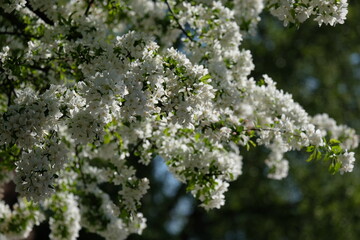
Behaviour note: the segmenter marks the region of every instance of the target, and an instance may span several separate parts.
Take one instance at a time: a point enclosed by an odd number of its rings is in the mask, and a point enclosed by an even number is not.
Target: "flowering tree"
[[[251,150],[258,145],[266,146],[271,152],[265,161],[269,178],[280,179],[286,177],[289,165],[283,154],[293,150],[309,151],[309,160],[328,161],[330,173],[351,172],[355,161],[353,150],[359,144],[355,131],[343,125],[339,125],[325,114],[309,116],[301,106],[292,100],[292,96],[276,88],[276,83],[265,74],[262,79],[254,79],[249,76],[254,67],[250,51],[241,48],[242,39],[255,31],[260,15],[264,8],[288,25],[298,25],[310,17],[321,25],[343,23],[347,12],[347,0],[275,0],[167,1],[138,0],[78,1],[0,0],[1,44],[0,61],[1,66],[0,173],[1,184],[14,180],[19,197],[18,202],[12,209],[0,200],[0,232],[10,239],[26,237],[34,225],[48,219],[51,231],[50,239],[76,239],[81,228],[97,233],[107,239],[124,239],[131,233],[141,233],[146,226],[146,220],[139,211],[142,196],[146,193],[149,184],[147,178],[137,178],[135,166],[139,163],[147,166],[155,156],[161,156],[171,171],[201,203],[205,209],[220,208],[224,203],[224,195],[230,183],[243,173],[241,151]]]

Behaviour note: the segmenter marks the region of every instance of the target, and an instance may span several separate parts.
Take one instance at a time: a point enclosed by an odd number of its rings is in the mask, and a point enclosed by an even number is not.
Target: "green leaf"
[[[167,136],[168,136],[172,135],[170,133],[170,128],[165,128],[167,129],[164,129],[163,133]]]
[[[200,133],[196,133],[195,136],[195,140],[196,142],[199,141],[199,140],[201,136],[201,134]]]
[[[336,145],[334,146],[332,146],[331,149],[333,153],[337,155],[341,153],[342,152],[342,148],[340,146]]]
[[[257,87],[258,86],[262,86],[266,84],[264,79],[260,79],[260,80],[256,82]]]
[[[309,146],[306,148],[306,152],[313,152],[315,148],[315,146]]]
[[[109,144],[111,141],[111,135],[110,134],[106,134],[104,137],[104,144]]]
[[[251,140],[247,141],[254,147],[256,147],[257,146],[255,142]]]
[[[329,144],[332,145],[339,145],[341,142],[339,140],[335,139],[330,139]]]
[[[208,84],[208,81],[206,80],[211,79],[211,75],[209,74],[207,74],[205,75],[199,79],[201,82]]]
[[[309,162],[314,161],[312,160],[316,160],[318,151],[316,149],[309,157],[306,161]]]

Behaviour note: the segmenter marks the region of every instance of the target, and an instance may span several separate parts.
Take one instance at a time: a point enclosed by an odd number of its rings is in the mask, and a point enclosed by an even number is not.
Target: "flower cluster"
[[[347,0],[282,0],[267,0],[266,3],[272,14],[280,19],[286,27],[289,23],[294,24],[298,24],[303,22],[307,19],[313,16],[315,21],[321,26],[323,24],[328,24],[332,26],[338,23],[343,24],[346,17],[348,11],[347,8],[348,5]]]
[[[38,225],[42,221],[44,220],[44,214],[40,211],[40,207],[33,203],[28,201],[24,198],[20,198],[17,204],[14,205],[12,211],[9,206],[2,201],[0,201],[0,238],[7,237],[10,239],[19,239],[27,237],[31,231],[34,225]]]
[[[352,150],[358,146],[358,138],[354,130],[336,123],[326,115],[309,116],[303,108],[293,100],[291,95],[278,89],[275,82],[266,75],[257,80],[250,77],[254,65],[250,51],[241,47],[243,37],[254,32],[264,6],[285,22],[299,23],[304,20],[303,14],[315,15],[318,23],[342,23],[346,12],[346,1],[252,1],[248,0],[226,1],[154,1],[150,0],[94,2],[88,5],[85,1],[14,1],[2,0],[7,3],[0,10],[5,13],[3,29],[18,32],[16,40],[6,39],[0,53],[0,80],[6,87],[0,90],[0,94],[8,100],[4,106],[0,121],[0,145],[3,155],[8,157],[1,168],[0,180],[16,182],[16,191],[29,200],[19,199],[19,206],[12,210],[0,200],[0,230],[5,236],[18,238],[26,236],[34,225],[43,220],[42,209],[48,214],[52,239],[76,239],[81,228],[85,228],[108,239],[125,239],[131,233],[141,234],[146,225],[146,219],[139,210],[142,198],[149,188],[149,179],[137,177],[136,168],[138,164],[148,165],[154,157],[161,156],[172,172],[200,202],[205,209],[220,208],[225,202],[224,194],[230,183],[241,175],[244,164],[241,152],[261,144],[271,151],[265,162],[269,178],[280,179],[286,177],[290,164],[283,156],[288,151],[305,149],[310,155],[309,160],[318,159],[330,160],[330,171],[343,173],[352,171],[355,158]],[[12,229],[13,221],[24,222],[21,229]],[[9,26],[12,19],[19,19],[18,26]],[[13,176],[6,178],[1,176],[14,171]]]
[[[51,211],[51,216],[49,222],[51,233],[50,238],[53,239],[60,240],[64,239],[74,240],[78,237],[78,233],[80,229],[80,212],[74,195],[70,194],[58,193],[60,194],[55,194],[45,202],[45,206]]]

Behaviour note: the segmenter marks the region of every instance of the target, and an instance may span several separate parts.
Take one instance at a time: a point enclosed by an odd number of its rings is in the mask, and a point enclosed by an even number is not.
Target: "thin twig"
[[[17,32],[5,31],[0,31],[0,35],[18,35],[21,34]]]
[[[80,175],[80,177],[84,185],[85,189],[87,188],[87,184],[86,181],[85,176],[82,170],[83,164],[82,166],[82,161],[79,156],[80,151],[79,148],[79,143],[75,148],[75,154],[77,158],[78,161],[77,162],[79,166],[78,171],[79,169]]]
[[[7,106],[9,107],[10,106],[12,102],[11,98],[13,97],[11,96],[13,92],[11,89],[8,93],[8,97]]]
[[[32,69],[39,70],[43,72],[48,73],[51,68],[49,66],[43,67],[41,67],[37,65],[27,65],[29,64],[25,65],[26,64],[22,65]]]
[[[284,133],[288,133],[292,135],[293,136],[301,138],[301,135],[289,132],[286,132],[288,131],[282,129],[268,128],[257,128],[251,127],[253,128],[247,128],[246,131],[252,130],[255,131],[270,131]]]
[[[94,2],[94,0],[90,0],[88,3],[88,5],[84,14],[86,16],[88,16],[89,11],[91,6]]]
[[[188,38],[192,41],[194,42],[194,40],[190,34],[189,36],[189,34],[183,27],[180,23],[179,20],[174,13],[171,8],[167,0],[165,0],[165,2],[167,6],[169,11],[178,25],[180,29],[186,36]]]
[[[248,128],[244,129],[247,131],[249,130],[260,131],[270,131],[281,132],[285,132],[285,130],[272,128],[260,128],[250,127],[252,128]]]
[[[7,31],[0,31],[0,35],[13,35],[17,36],[22,35],[25,37],[34,38],[36,38],[36,36],[32,35],[19,32]]]

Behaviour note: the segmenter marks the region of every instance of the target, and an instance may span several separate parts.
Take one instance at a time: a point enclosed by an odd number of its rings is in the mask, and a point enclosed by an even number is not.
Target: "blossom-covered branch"
[[[242,48],[241,42],[244,36],[254,32],[264,6],[286,23],[299,23],[312,14],[319,23],[342,23],[346,14],[347,1],[255,1],[249,0],[225,1],[154,1],[150,0],[120,1],[80,1],[2,0],[1,11],[13,17],[0,18],[6,28],[2,32],[16,32],[12,19],[23,19],[27,27],[19,26],[29,39],[25,42],[22,35],[9,35],[1,46],[0,58],[1,82],[7,88],[1,88],[0,93],[10,104],[1,106],[0,131],[1,154],[7,159],[0,162],[0,182],[14,181],[21,197],[17,206],[12,210],[0,200],[0,234],[14,238],[26,237],[33,226],[48,218],[50,225],[52,239],[76,239],[81,228],[85,228],[108,239],[124,239],[131,233],[141,234],[146,225],[146,219],[139,211],[142,198],[149,188],[149,179],[137,177],[136,164],[148,165],[155,156],[161,156],[172,172],[200,202],[205,209],[220,208],[225,202],[224,194],[227,190],[230,182],[235,180],[242,174],[243,162],[242,152],[262,144],[271,151],[265,161],[269,178],[280,179],[286,177],[290,164],[284,157],[284,153],[295,150],[309,151],[309,160],[320,159],[328,162],[332,173],[352,172],[355,158],[352,150],[358,146],[358,137],[352,128],[337,124],[326,115],[309,116],[303,108],[293,100],[291,95],[278,89],[275,82],[267,75],[255,80],[250,75],[254,67],[251,52]],[[11,229],[13,221],[24,223],[24,228]],[[111,186],[113,191],[103,187],[104,183]]]

